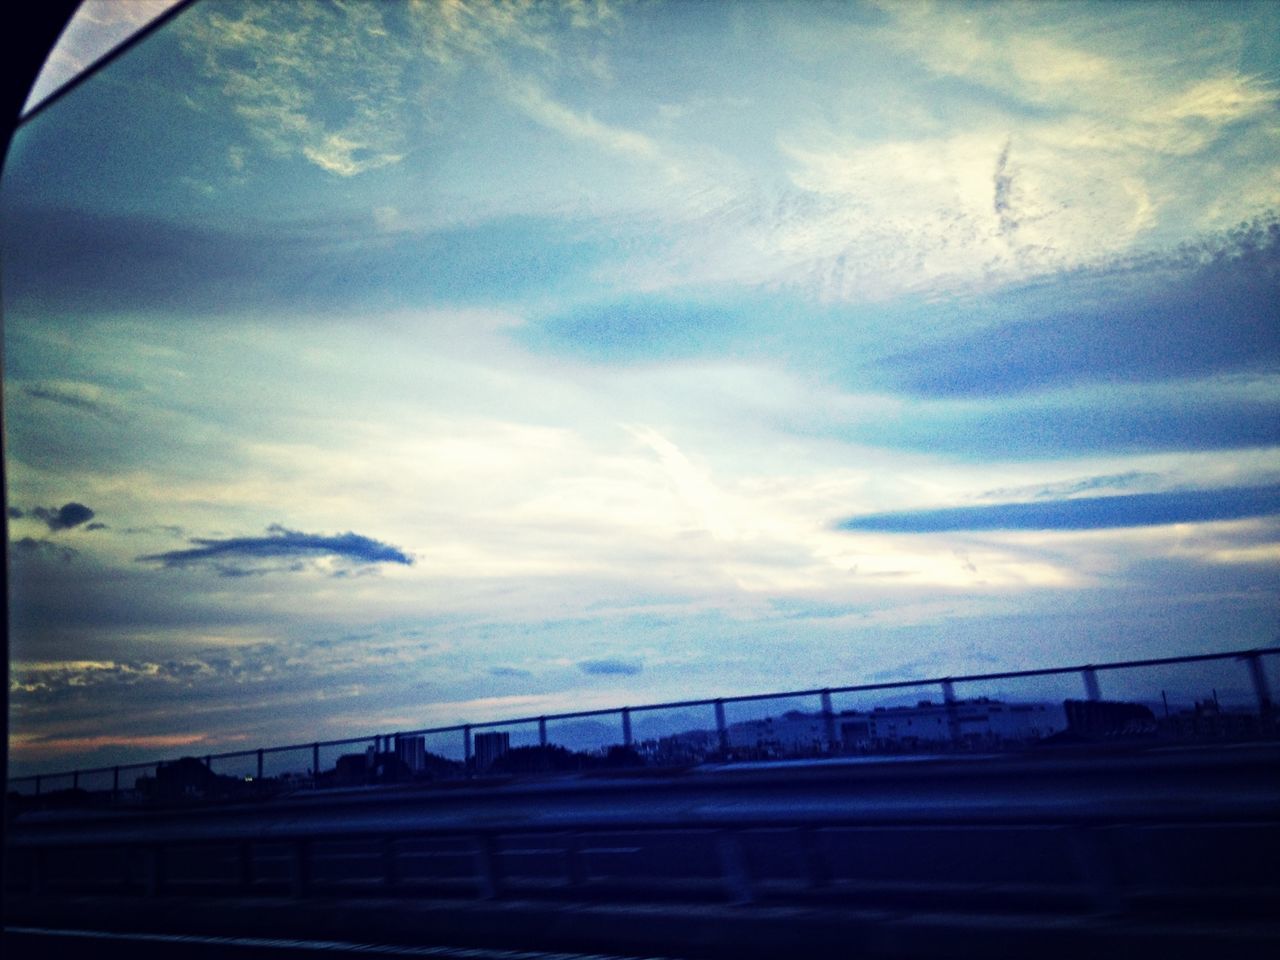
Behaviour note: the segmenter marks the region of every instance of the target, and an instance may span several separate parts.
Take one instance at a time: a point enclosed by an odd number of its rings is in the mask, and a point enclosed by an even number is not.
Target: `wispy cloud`
[[[238,7],[223,5],[195,10],[180,20],[180,29],[192,56],[198,58],[207,77],[215,81],[255,140],[278,156],[301,156],[323,170],[341,177],[351,177],[402,161],[410,88],[405,74],[411,63],[410,48],[393,22],[397,11],[371,3],[312,7],[301,17],[291,5],[248,4]],[[228,172],[239,176],[247,165],[243,150],[228,153]],[[341,46],[334,47],[333,37],[342,36]]]
[[[641,662],[633,660],[605,658],[607,659],[593,659],[580,661],[577,665],[582,672],[589,675],[621,675],[630,676],[637,675],[642,672],[644,666]]]
[[[119,409],[108,399],[104,390],[95,384],[73,381],[43,381],[23,385],[21,389],[23,393],[32,398],[51,402],[80,411],[95,415],[103,419],[114,422],[122,419]]]
[[[1005,301],[1031,307],[1032,317],[984,325],[978,331],[960,337],[944,338],[886,361],[883,368],[905,389],[934,397],[1001,395],[1068,383],[1164,380],[1233,371],[1272,373],[1280,370],[1280,310],[1275,293],[1280,282],[1280,221],[1271,217],[1205,240],[1200,247],[1077,273],[1058,282],[1052,292],[1011,291]]]
[[[1271,486],[1065,499],[1048,502],[1015,503],[871,514],[840,521],[837,528],[850,531],[896,533],[926,533],[997,530],[1073,531],[1235,520],[1280,515],[1280,484]]]
[[[994,489],[982,493],[983,499],[1001,499],[1031,497],[1037,499],[1059,499],[1082,493],[1100,490],[1129,488],[1142,484],[1150,485],[1160,479],[1160,474],[1144,471],[1129,471],[1124,473],[1092,476],[1078,479],[1030,486]]]
[[[635,131],[602,122],[588,112],[575,110],[549,96],[539,84],[531,80],[509,81],[506,87],[507,95],[518,108],[533,120],[572,139],[587,142],[611,152],[637,159],[654,160],[660,157],[659,147],[651,138]]]
[[[412,558],[394,546],[351,532],[335,535],[308,534],[273,524],[266,537],[240,537],[221,539],[193,538],[194,547],[138,557],[139,562],[157,562],[169,568],[210,565],[229,575],[258,572],[260,568],[251,564],[263,561],[293,561],[320,558],[330,558],[356,564],[390,563],[412,565]],[[241,566],[245,561],[251,566]]]
[[[489,668],[488,673],[492,676],[506,678],[526,678],[532,676],[531,672],[525,669],[502,665]]]

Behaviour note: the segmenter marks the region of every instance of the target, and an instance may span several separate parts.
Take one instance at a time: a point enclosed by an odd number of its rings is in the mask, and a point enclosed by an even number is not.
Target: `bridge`
[[[418,786],[321,792],[217,808],[36,813],[11,826],[6,861],[6,925],[32,952],[51,949],[38,930],[294,940],[307,943],[392,944],[692,957],[865,956],[873,957],[990,956],[1275,956],[1280,936],[1280,743],[1226,746],[1111,746],[1003,756],[822,762],[465,783],[448,789]]]
[[[717,763],[513,777],[477,776],[389,785],[320,789],[318,761],[290,794],[266,791],[197,804],[142,802],[121,775],[156,771],[150,764],[11,779],[4,871],[6,955],[158,956],[175,950],[213,957],[387,951],[415,956],[533,958],[531,951],[693,958],[984,956],[1003,957],[1274,956],[1280,949],[1280,744],[1263,659],[1280,651],[1271,649],[699,700],[462,725],[411,732],[457,735],[469,754],[473,729],[535,724],[545,745],[548,720],[613,715],[628,745],[633,712],[674,707],[709,707],[721,746],[727,744],[726,703],[813,697],[828,732],[834,728],[833,693],[937,687],[951,710],[964,683],[1078,672],[1086,698],[1100,700],[1099,672],[1234,659],[1245,665],[1257,701],[1246,739],[1190,742],[1158,737],[1106,739],[982,755],[957,740],[929,756],[842,756],[832,735],[830,756],[765,764]],[[203,763],[249,760],[261,780],[269,756],[319,756],[322,745],[390,747],[403,733],[216,755]],[[59,777],[69,798],[96,802],[75,809],[57,805]]]

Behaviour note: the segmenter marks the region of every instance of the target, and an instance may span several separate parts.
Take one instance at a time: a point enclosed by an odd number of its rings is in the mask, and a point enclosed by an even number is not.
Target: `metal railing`
[[[537,724],[539,745],[548,746],[547,722],[612,716],[619,717],[622,746],[633,746],[632,716],[637,713],[712,706],[720,751],[730,751],[726,704],[818,697],[828,743],[837,742],[832,695],[936,687],[941,689],[946,709],[953,718],[959,703],[955,692],[958,685],[1012,679],[1078,674],[1082,680],[1086,699],[1098,701],[1102,696],[1098,673],[1215,661],[1238,660],[1246,666],[1260,716],[1268,716],[1274,707],[1262,657],[1280,655],[1279,647],[1125,661],[881,682],[676,701],[474,722],[227,752],[205,754],[202,759],[211,771],[214,762],[245,758],[256,760],[256,779],[263,780],[267,755],[311,751],[311,780],[319,777],[321,749],[359,744],[372,744],[376,752],[389,751],[400,738],[456,733],[462,735],[464,763],[473,761],[473,731]],[[12,777],[7,780],[11,791],[21,784],[33,785],[36,796],[49,781],[69,781],[72,789],[78,789],[85,778],[111,776],[112,798],[120,794],[122,773],[155,769],[166,764],[176,762],[176,758]],[[958,731],[958,723],[951,722],[953,732]]]

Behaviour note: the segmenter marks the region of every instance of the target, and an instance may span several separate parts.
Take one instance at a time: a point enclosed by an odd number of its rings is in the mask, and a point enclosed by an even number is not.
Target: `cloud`
[[[9,516],[14,519],[20,519],[27,516],[42,520],[51,531],[59,531],[73,528],[90,520],[95,516],[95,512],[88,507],[77,502],[69,502],[58,508],[35,507],[25,512],[15,507],[9,508]],[[94,525],[95,529],[102,525]]]
[[[1160,474],[1142,471],[1129,471],[1120,474],[1099,475],[1072,480],[1030,486],[989,490],[982,494],[983,499],[1031,497],[1037,499],[1056,499],[1069,497],[1081,493],[1106,489],[1123,489],[1142,484],[1149,484],[1160,479]]]
[[[1067,276],[1051,289],[1018,289],[969,308],[976,314],[985,307],[1005,311],[1020,305],[1031,318],[984,324],[980,330],[958,337],[950,337],[885,360],[879,367],[900,388],[925,396],[968,397],[1003,395],[1081,382],[1144,382],[1225,372],[1280,372],[1280,223],[1274,216],[1167,255]]]
[[[41,556],[56,559],[64,562],[70,562],[78,553],[71,548],[45,540],[41,540],[30,537],[24,537],[19,540],[13,542],[12,546],[17,552],[34,556]]]
[[[659,297],[634,296],[612,302],[581,305],[524,327],[517,336],[534,347],[564,350],[599,361],[622,362],[711,354],[742,336],[744,322],[729,309]]]
[[[607,659],[591,659],[578,662],[577,666],[584,673],[591,675],[624,675],[633,676],[642,672],[643,666],[640,662],[629,660],[605,658]]]
[[[993,178],[994,189],[993,208],[999,220],[1001,234],[1009,234],[1017,229],[1018,222],[1011,209],[1011,197],[1013,185],[1013,177],[1008,168],[1009,155],[1012,142],[1007,140],[997,159],[996,169]]]
[[[1236,520],[1280,515],[1280,484],[1268,486],[1066,499],[1047,502],[1012,503],[864,515],[842,521],[837,525],[840,530],[897,533],[926,533],[1001,530],[1042,530],[1073,531]]]
[[[313,7],[290,4],[224,4],[192,10],[180,23],[185,47],[221,96],[227,98],[253,139],[277,156],[298,157],[337,177],[350,178],[402,162],[408,154],[409,133],[431,120],[425,117],[462,78],[476,79],[466,68],[478,66],[506,79],[506,60],[534,53],[542,65],[563,66],[575,57],[561,48],[570,32],[593,35],[607,29],[614,16],[607,4],[554,6],[549,4],[470,4],[445,1],[412,5],[349,3]],[[570,136],[623,153],[649,155],[654,149],[644,136],[605,124],[550,99],[532,79],[518,85],[506,80],[510,101],[535,121]],[[244,153],[231,152],[230,168],[237,176],[245,164]]]
[[[96,385],[88,383],[69,381],[48,381],[24,385],[21,389],[24,394],[35,399],[43,400],[95,415],[109,421],[119,421],[121,417],[120,411],[105,399],[104,391]]]
[[[302,569],[306,560],[326,558],[357,564],[393,563],[411,566],[412,558],[394,546],[351,532],[335,535],[308,534],[273,524],[265,537],[241,537],[221,539],[192,538],[192,548],[142,556],[136,559],[143,562],[157,562],[168,568],[211,565],[225,575],[239,576],[262,571],[263,567],[254,562],[268,561],[268,568],[279,569],[278,561],[290,561],[285,568],[293,570]],[[246,567],[237,564],[246,561],[253,565]]]
[[[493,676],[497,677],[512,678],[523,678],[532,676],[531,672],[524,669],[507,666],[496,666],[489,668],[488,673]]]
[[[525,80],[508,84],[506,90],[511,101],[532,120],[571,139],[589,143],[613,153],[636,159],[650,161],[659,159],[661,155],[657,144],[650,138],[637,132],[601,122],[589,113],[574,110],[547,95],[536,82]]]
[[[235,112],[253,138],[276,156],[299,156],[333,175],[348,178],[402,161],[404,133],[408,128],[409,87],[405,76],[411,65],[410,46],[395,22],[400,12],[378,5],[319,6],[303,10],[291,4],[199,7],[181,19],[179,29],[189,54],[198,61],[219,97],[229,98]],[[228,153],[230,171],[238,175],[244,166],[244,153]]]

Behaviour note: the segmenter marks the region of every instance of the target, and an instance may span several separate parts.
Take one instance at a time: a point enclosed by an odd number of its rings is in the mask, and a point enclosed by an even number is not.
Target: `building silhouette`
[[[475,770],[482,772],[488,770],[498,758],[507,753],[510,749],[509,732],[502,732],[488,732],[476,734],[474,738],[474,750]]]

